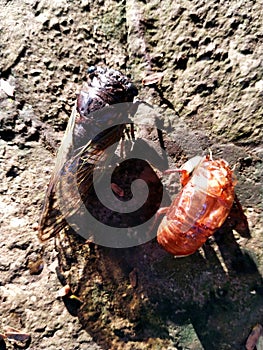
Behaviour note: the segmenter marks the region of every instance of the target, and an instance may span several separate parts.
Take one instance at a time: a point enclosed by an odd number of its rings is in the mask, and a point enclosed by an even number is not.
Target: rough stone
[[[32,338],[29,349],[105,349],[210,349],[221,350],[242,348],[251,329],[257,323],[262,323],[262,285],[263,265],[261,212],[262,208],[262,72],[262,5],[259,0],[242,2],[235,0],[230,2],[181,0],[176,4],[172,0],[80,1],[52,0],[8,1],[0,0],[0,33],[1,39],[0,62],[0,77],[11,82],[15,89],[14,96],[8,96],[0,89],[0,237],[0,298],[1,306],[0,335],[4,326],[8,325],[30,333]],[[138,87],[140,98],[161,109],[160,125],[169,132],[165,141],[170,155],[169,166],[178,166],[189,157],[212,150],[213,157],[222,157],[235,167],[238,182],[237,193],[247,215],[252,236],[249,240],[225,228],[206,244],[203,249],[191,257],[178,260],[165,253],[153,242],[126,252],[115,252],[96,246],[91,255],[74,236],[60,237],[60,243],[69,243],[72,261],[64,264],[62,247],[57,254],[52,239],[43,246],[37,239],[37,225],[45,193],[54,165],[54,158],[81,84],[86,78],[86,69],[93,64],[105,64],[130,74]],[[65,284],[69,282],[79,298],[83,298],[81,306],[55,297],[61,286],[59,279]],[[165,74],[160,85],[144,88],[141,82],[145,75],[161,71]],[[178,177],[167,177],[163,182],[171,197],[178,189]],[[39,274],[31,274],[29,261],[44,260],[44,270]],[[136,271],[136,283],[129,277],[132,271]],[[13,350],[13,345],[6,340],[6,350]],[[151,131],[145,133],[147,138],[155,140]]]

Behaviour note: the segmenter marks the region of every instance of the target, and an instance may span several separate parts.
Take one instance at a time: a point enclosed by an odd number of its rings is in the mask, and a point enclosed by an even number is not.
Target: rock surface
[[[263,69],[262,6],[261,1],[231,2],[179,0],[176,4],[172,1],[91,1],[39,0],[7,1],[1,0],[0,27],[1,46],[0,57],[0,78],[14,88],[14,97],[0,88],[0,207],[1,217],[0,268],[1,334],[4,326],[11,326],[32,334],[29,349],[189,349],[242,349],[252,327],[257,323],[263,323],[262,282],[263,268],[261,207],[262,203],[262,120]],[[101,247],[87,248],[70,234],[61,237],[56,242],[58,253],[52,240],[43,245],[37,240],[37,227],[46,188],[54,166],[55,153],[62,137],[78,90],[86,78],[85,71],[91,65],[102,63],[130,74],[139,89],[139,98],[162,109],[159,127],[169,131],[166,144],[173,166],[177,161],[178,149],[182,149],[183,158],[211,149],[215,157],[223,157],[235,168],[238,180],[237,193],[248,218],[251,235],[249,240],[225,228],[200,251],[192,256],[178,260],[165,253],[154,241],[128,250],[112,251]],[[64,283],[70,282],[83,303],[77,313],[74,306],[56,295],[61,286],[59,279]],[[71,254],[76,260],[67,265],[70,269],[67,277],[63,263],[63,249],[58,249],[61,242],[67,243]],[[147,74],[163,71],[164,77],[160,83],[143,87],[141,81]],[[7,340],[0,348],[14,349],[14,345]],[[167,189],[171,187],[172,176],[165,183]],[[82,284],[76,285],[83,270]],[[82,257],[79,251],[80,246],[86,255]],[[175,139],[179,148],[173,149]]]

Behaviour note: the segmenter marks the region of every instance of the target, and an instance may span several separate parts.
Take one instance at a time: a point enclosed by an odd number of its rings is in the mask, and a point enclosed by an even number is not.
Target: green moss
[[[126,13],[124,5],[120,4],[122,5],[117,5],[109,9],[107,13],[106,11],[101,19],[100,25],[103,32],[107,38],[112,40],[113,38],[119,41],[123,41],[123,37],[126,36]]]
[[[184,325],[184,327],[180,328],[179,332],[180,338],[180,342],[184,347],[189,346],[195,342],[198,341],[198,338],[192,324],[187,324],[189,325]]]

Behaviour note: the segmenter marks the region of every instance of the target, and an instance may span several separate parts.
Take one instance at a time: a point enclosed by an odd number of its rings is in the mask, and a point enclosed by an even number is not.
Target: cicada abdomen
[[[214,234],[216,230],[220,228],[229,214],[235,197],[233,173],[224,159],[212,160],[210,156],[202,158],[198,157],[193,158],[199,162],[194,169],[191,175],[188,166],[187,162],[185,167],[182,168],[182,176],[181,180],[183,187],[168,209],[158,229],[157,238],[159,244],[168,252],[176,256],[186,256],[193,253],[204,244],[208,237]]]
[[[116,113],[116,109],[105,108],[108,106],[120,103],[131,102],[138,93],[137,89],[130,80],[130,79],[118,71],[112,69],[99,67],[91,67],[88,71],[89,75],[88,80],[80,92],[74,107],[60,148],[57,156],[56,165],[46,193],[43,210],[40,220],[38,235],[41,240],[45,240],[55,235],[67,226],[67,219],[73,215],[80,207],[88,195],[93,179],[93,171],[97,161],[108,157],[106,149],[119,142],[123,136],[123,132],[126,126],[123,122],[123,115]],[[77,182],[78,190],[81,189],[81,197],[76,195],[73,190],[75,181]]]

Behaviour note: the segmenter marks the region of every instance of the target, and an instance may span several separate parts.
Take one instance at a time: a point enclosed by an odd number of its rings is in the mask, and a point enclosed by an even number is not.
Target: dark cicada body
[[[67,226],[67,219],[73,215],[78,210],[81,205],[81,201],[85,201],[93,180],[93,171],[97,161],[108,156],[105,152],[108,147],[120,141],[126,124],[122,124],[122,117],[106,106],[127,102],[132,102],[137,93],[137,89],[126,76],[118,71],[111,69],[99,67],[93,67],[87,71],[89,74],[88,81],[81,90],[73,110],[60,148],[57,157],[56,166],[48,187],[39,226],[39,239],[44,240],[56,235],[61,230]],[[76,180],[81,192],[81,199],[74,194],[71,190]]]
[[[132,102],[134,97],[138,94],[137,88],[133,85],[129,79],[118,71],[100,67],[92,67],[88,70],[89,74],[89,78],[87,83],[83,87],[78,97],[76,105],[76,109],[78,113],[78,117],[76,118],[74,132],[74,142],[81,144],[81,140],[84,138],[83,144],[86,144],[87,139],[92,140],[102,129],[104,130],[113,123],[112,116],[107,113],[102,113],[94,115],[92,113],[100,110],[109,105],[128,102]],[[115,115],[115,120],[117,125],[118,119]]]

